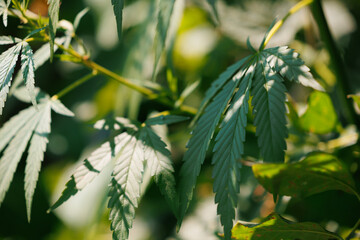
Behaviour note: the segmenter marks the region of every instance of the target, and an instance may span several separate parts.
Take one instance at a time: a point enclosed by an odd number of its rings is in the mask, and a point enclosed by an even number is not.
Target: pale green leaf
[[[187,86],[176,101],[174,105],[176,108],[181,106],[186,98],[192,93],[194,92],[196,88],[200,85],[200,81],[199,80]],[[176,84],[172,84],[174,85],[178,86]]]
[[[132,228],[133,220],[135,217],[135,209],[138,205],[138,200],[140,196],[140,187],[142,180],[145,155],[144,154],[144,146],[142,142],[136,138],[140,137],[136,134],[131,136],[130,140],[123,147],[121,151],[115,159],[115,164],[112,175],[113,177],[110,183],[109,199],[108,208],[110,208],[111,229],[113,232],[113,239],[119,240],[128,239],[129,233],[129,229]]]
[[[178,200],[175,185],[175,179],[173,175],[174,169],[170,151],[166,147],[166,145],[156,133],[150,128],[150,127],[146,126],[142,128],[142,138],[144,142],[145,147],[144,154],[147,161],[147,167],[149,168],[151,176],[155,176],[155,181],[159,188],[162,194],[166,199],[175,215],[177,216],[178,210]]]
[[[145,123],[149,125],[156,125],[171,124],[188,120],[190,118],[188,117],[181,116],[175,115],[160,115],[162,116],[155,117],[148,119],[147,119]]]
[[[169,29],[171,17],[175,2],[175,0],[157,0],[158,2],[158,13],[156,30],[155,41],[155,61],[154,68],[153,72],[155,73],[159,61],[162,53],[165,47],[168,29]]]
[[[294,81],[303,85],[307,87],[310,87],[316,90],[320,91],[324,91],[323,87],[315,80],[310,72],[310,69],[304,64],[303,60],[299,58],[299,54],[292,49],[291,49],[286,46],[278,47],[266,49],[262,52],[267,58],[266,60],[273,69],[277,72],[291,81]]]
[[[217,0],[207,0],[207,1],[211,7],[213,12],[215,16],[217,21],[219,21],[219,17],[218,12],[216,6]]]
[[[122,20],[123,16],[124,0],[111,0],[111,2],[113,6],[113,10],[115,15],[117,27],[117,31],[119,40],[121,40],[122,32]]]
[[[252,89],[252,97],[253,95],[252,103],[254,107],[253,112],[254,116],[254,124],[256,127],[256,135],[258,138],[258,142],[264,161],[271,162],[280,162],[284,161],[284,150],[286,150],[286,144],[285,139],[287,136],[287,132],[285,112],[286,112],[285,103],[286,96],[285,95],[286,89],[283,83],[283,79],[265,62],[260,59],[257,64]]]
[[[318,224],[310,222],[304,222],[300,223],[292,222],[286,219],[275,213],[272,213],[267,217],[259,224],[253,224],[250,226],[240,223],[240,222],[235,225],[232,231],[232,239],[241,240],[277,240],[281,239],[286,240],[308,239],[315,240],[342,240],[341,237],[324,229],[323,227]]]
[[[74,25],[73,23],[74,28],[75,32],[78,27],[81,20],[87,13],[90,9],[87,7],[85,8],[77,14],[74,20]]]
[[[30,223],[31,208],[33,197],[38,179],[39,173],[41,168],[41,164],[44,158],[44,153],[46,150],[46,146],[48,142],[48,136],[51,131],[51,111],[50,104],[46,103],[41,106],[40,105],[37,113],[40,117],[36,128],[31,139],[27,157],[26,161],[25,176],[25,194],[27,213],[28,220]]]
[[[34,63],[33,54],[32,50],[29,44],[25,42],[23,42],[22,52],[21,57],[21,65],[22,63],[21,69],[23,76],[23,78],[25,82],[26,88],[30,97],[31,101],[34,106],[36,106],[37,102],[36,103],[35,84],[34,74],[35,68]]]
[[[340,190],[348,193],[353,194],[359,198],[354,181],[350,173],[342,163],[341,161],[331,154],[321,153],[316,153],[308,156],[301,161],[289,164],[257,164],[252,167],[254,174],[257,179],[267,190],[275,195],[283,195],[302,198],[318,193],[331,190]]]
[[[111,141],[106,142],[90,154],[90,156],[86,159],[83,162],[74,172],[69,181],[67,182],[66,187],[61,196],[53,205],[49,210],[54,210],[68,200],[72,196],[73,196],[79,191],[85,188],[99,173],[109,164],[111,160],[122,148],[129,141],[131,136],[129,136],[126,132],[117,136]]]
[[[326,93],[314,91],[310,95],[308,101],[308,106],[306,111],[300,118],[300,126],[306,131],[307,131],[319,134],[324,134],[332,132],[335,128],[338,122],[337,115],[335,111],[334,107],[330,98]]]
[[[38,118],[39,118],[38,114],[33,114],[29,114],[30,118],[28,118],[25,124],[16,134],[9,143],[2,156],[0,160],[0,206],[4,198],[6,193],[9,187],[18,164],[20,160],[22,155],[25,150],[29,140],[30,140],[32,133],[38,122]],[[31,107],[33,113],[36,111],[34,107]]]
[[[51,100],[51,106],[52,110],[61,115],[72,117],[74,116],[74,113],[72,112],[67,108],[58,100]]]
[[[2,110],[4,106],[11,83],[12,77],[18,56],[20,52],[21,48],[21,44],[20,43],[10,48],[6,51],[1,54],[0,57],[0,115],[2,114]]]
[[[22,41],[21,39],[15,37],[9,36],[0,36],[0,45],[5,45],[18,43]]]
[[[59,19],[60,0],[48,0],[48,5],[49,5],[48,9],[49,19],[49,28],[50,42],[49,40],[50,46],[50,60],[52,61],[53,56],[54,52],[54,43],[56,35],[57,27]]]
[[[179,226],[183,218],[188,207],[193,194],[193,190],[195,187],[196,179],[200,172],[201,165],[203,164],[209,144],[223,112],[225,109],[236,87],[236,79],[232,79],[231,81],[227,82],[221,91],[215,96],[213,100],[206,108],[203,114],[199,119],[192,133],[192,136],[187,145],[188,149],[184,155],[183,164],[180,171],[181,180],[180,183],[180,205]]]
[[[5,27],[7,27],[8,17],[8,9],[10,5],[11,1],[12,0],[7,0],[5,3],[5,0],[0,0],[0,17],[2,14],[3,18],[3,23]]]
[[[231,237],[231,231],[233,224],[233,220],[235,217],[235,209],[238,203],[237,196],[240,190],[240,169],[241,165],[239,161],[244,152],[245,130],[247,123],[248,102],[250,94],[251,83],[254,72],[253,66],[251,66],[244,75],[241,80],[238,91],[236,93],[232,101],[223,121],[219,132],[215,140],[214,153],[212,161],[214,165],[213,173],[214,183],[215,201],[218,205],[217,212],[220,216],[221,223],[224,227],[224,233],[225,239],[229,240]]]

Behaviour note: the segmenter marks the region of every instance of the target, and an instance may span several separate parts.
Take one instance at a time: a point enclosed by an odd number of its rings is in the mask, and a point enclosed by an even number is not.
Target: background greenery
[[[73,120],[53,114],[52,132],[34,198],[31,223],[27,223],[23,190],[25,162],[21,161],[10,188],[0,209],[0,239],[111,239],[106,202],[106,173],[92,184],[91,188],[86,190],[53,213],[47,215],[46,211],[59,195],[75,164],[85,156],[107,137],[106,133],[93,130],[92,125],[96,120],[112,114],[142,121],[153,111],[163,111],[164,107],[144,99],[137,93],[102,76],[97,76],[67,95],[61,101],[77,115]],[[172,22],[171,39],[168,44],[168,55],[164,56],[158,70],[157,82],[166,86],[168,78],[177,78],[177,85],[168,87],[180,93],[186,86],[199,81],[199,86],[184,102],[196,108],[213,80],[231,64],[249,54],[246,45],[248,35],[254,47],[259,45],[264,33],[276,16],[282,17],[295,1],[217,1],[219,22],[206,1],[191,1],[177,0]],[[267,46],[288,45],[297,50],[318,81],[324,85],[332,100],[326,95],[309,96],[311,90],[294,84],[286,83],[289,91],[289,130],[287,161],[294,161],[315,150],[331,152],[343,161],[352,174],[358,187],[360,182],[360,149],[356,144],[358,136],[354,128],[345,121],[338,112],[342,107],[333,94],[336,79],[328,55],[320,41],[318,31],[308,9],[303,9],[289,19]],[[83,40],[92,59],[104,66],[130,79],[151,79],[153,62],[154,14],[154,0],[126,1],[122,42],[118,43],[115,22],[110,1],[96,0],[70,1],[63,0],[61,4],[60,19],[73,20],[78,12],[86,7],[90,9],[81,22],[77,31],[79,37]],[[152,185],[147,189],[137,212],[134,228],[130,232],[130,239],[200,239],[217,239],[216,233],[221,230],[216,214],[216,206],[213,201],[210,155],[208,156],[199,178],[193,203],[179,234],[175,237],[176,221],[157,189]],[[347,232],[359,218],[360,207],[355,197],[340,191],[329,191],[301,199],[283,197],[276,211],[296,220],[318,222],[332,231]],[[360,87],[360,2],[356,0],[348,1],[323,1],[332,32],[344,58],[352,92],[356,94]],[[252,221],[256,218],[265,217],[274,210],[273,197],[258,184],[249,166],[243,166],[242,171],[242,181],[239,205],[239,220]],[[55,58],[53,64],[47,63],[36,71],[36,85],[53,95],[88,72],[79,65],[62,62]],[[178,124],[168,128],[176,172],[179,170],[189,132],[186,124]],[[250,125],[245,146],[246,164],[260,157],[254,132]],[[10,96],[0,119],[1,125],[26,105]],[[9,27],[0,26],[1,35],[24,37],[22,29],[17,28],[19,20],[9,17]],[[33,12],[47,15],[46,1],[32,0],[30,8]]]

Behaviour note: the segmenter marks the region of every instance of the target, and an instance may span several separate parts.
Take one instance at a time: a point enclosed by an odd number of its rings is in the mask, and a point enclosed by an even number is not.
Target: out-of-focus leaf
[[[122,22],[123,14],[124,0],[111,0],[111,2],[113,6],[113,10],[116,18],[117,30],[119,40],[121,40],[122,30]]]
[[[319,134],[324,134],[329,133],[334,130],[337,123],[337,116],[334,108],[330,98],[326,93],[320,92],[313,92],[310,96],[308,102],[308,108],[304,114],[300,118],[300,123],[303,129],[307,131]]]
[[[354,182],[350,174],[336,157],[332,155],[324,153],[315,153],[298,162],[289,164],[257,164],[252,167],[254,174],[257,179],[264,187],[267,190],[275,195],[283,195],[303,198],[318,193],[330,190],[341,190],[345,192],[353,194],[360,198],[358,193],[356,192]]]
[[[81,20],[86,14],[89,10],[88,6],[87,8],[85,8],[77,14],[74,20],[73,27],[74,25],[74,31],[75,29],[75,32],[78,27]]]
[[[358,114],[360,114],[360,94],[355,94],[357,95],[348,95],[348,98],[352,98],[355,104],[355,109]]]
[[[48,7],[49,20],[50,46],[50,59],[52,62],[54,51],[54,44],[59,18],[60,0],[48,0],[49,9]]]
[[[173,115],[162,115],[160,116],[148,119],[145,123],[149,125],[157,125],[170,124],[179,122],[188,120],[189,119],[188,117]]]
[[[232,232],[232,239],[241,240],[277,240],[281,239],[286,240],[308,239],[315,240],[331,240],[329,239],[337,240],[335,239],[341,240],[341,237],[324,229],[323,227],[318,224],[310,222],[297,223],[288,221],[288,220],[275,213],[272,213],[267,217],[259,224],[251,224],[250,226],[243,224],[239,222],[233,227]]]
[[[216,4],[217,0],[207,0],[207,1],[211,7],[213,12],[215,16],[217,21],[219,21],[219,17],[218,12],[216,6]]]

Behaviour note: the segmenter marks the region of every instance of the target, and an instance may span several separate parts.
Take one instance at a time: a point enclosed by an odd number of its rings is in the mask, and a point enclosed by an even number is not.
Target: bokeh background
[[[34,198],[31,223],[27,223],[23,186],[25,159],[21,161],[10,188],[0,209],[0,240],[18,240],[111,239],[106,201],[107,185],[111,170],[106,170],[86,189],[54,212],[46,213],[47,208],[58,198],[75,166],[106,139],[107,133],[93,130],[92,124],[97,120],[110,115],[122,116],[142,121],[154,111],[163,111],[164,107],[149,101],[137,93],[103,76],[98,76],[62,98],[63,103],[75,113],[76,118],[68,118],[53,114],[52,131],[48,147]],[[264,34],[274,19],[283,17],[297,1],[269,0],[217,0],[218,19],[206,0],[176,0],[166,51],[161,60],[156,81],[166,87],[168,78],[177,79],[177,86],[172,86],[179,94],[190,84],[198,84],[197,88],[184,102],[198,108],[206,90],[214,79],[231,64],[249,54],[245,43],[248,37],[254,47],[259,46]],[[123,39],[119,42],[116,31],[116,25],[110,0],[62,0],[60,18],[72,22],[78,12],[88,6],[89,10],[80,23],[77,34],[87,48],[83,50],[88,53],[94,61],[130,79],[150,80],[154,63],[155,0],[125,0],[123,31]],[[210,152],[198,180],[194,199],[180,232],[176,235],[176,221],[156,187],[150,182],[144,183],[143,194],[133,228],[130,232],[130,239],[141,240],[170,239],[218,239],[217,234],[221,230],[212,191]],[[319,222],[329,230],[340,232],[352,227],[357,219],[360,208],[354,197],[340,191],[330,191],[301,200],[286,198],[281,199],[275,210],[295,220]],[[317,79],[329,92],[333,91],[336,79],[330,64],[329,56],[319,39],[318,30],[309,10],[305,8],[289,18],[279,32],[273,37],[268,46],[288,45],[298,51]],[[331,30],[342,53],[354,93],[360,90],[360,0],[323,0],[324,7]],[[341,127],[336,121],[327,134],[321,135],[297,130],[289,116],[290,135],[288,141],[287,159],[294,162],[313,150],[324,150],[335,154],[344,161],[355,177],[358,185],[360,180],[359,165],[360,153],[354,155],[354,144],[358,136],[351,126]],[[255,180],[249,166],[243,166],[242,171],[242,180],[237,218],[247,222],[266,216],[275,209],[272,197]],[[62,62],[55,58],[54,63],[47,63],[36,71],[36,85],[51,95],[88,73],[88,69],[74,63]],[[168,134],[176,170],[179,169],[189,135],[188,123],[171,126],[167,129],[158,129]],[[288,83],[289,98],[299,116],[305,111],[307,99],[312,90]],[[254,133],[250,128],[247,134],[244,159],[249,161],[258,160],[260,156]],[[15,97],[9,97],[3,115],[0,119],[0,126],[27,105],[18,101]],[[20,20],[10,17],[7,29],[0,23],[0,35],[24,36],[25,32],[18,25]],[[47,16],[46,0],[31,0],[30,11]],[[340,136],[345,136],[345,142],[335,147],[327,143]],[[35,44],[31,46],[35,49],[41,46]]]

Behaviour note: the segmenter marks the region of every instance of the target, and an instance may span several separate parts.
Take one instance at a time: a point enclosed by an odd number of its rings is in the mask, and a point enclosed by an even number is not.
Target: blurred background
[[[47,214],[46,210],[58,198],[73,170],[89,153],[106,140],[107,133],[95,130],[91,127],[95,121],[110,115],[122,116],[143,121],[152,112],[165,110],[164,106],[159,105],[144,98],[139,94],[103,76],[98,76],[62,98],[62,102],[76,114],[74,119],[53,114],[52,132],[33,202],[31,223],[27,223],[23,186],[25,159],[20,163],[10,188],[0,209],[0,240],[16,240],[111,239],[107,207],[107,186],[111,169],[106,170],[87,188],[54,212]],[[185,104],[197,108],[210,84],[230,65],[249,54],[245,43],[248,37],[255,48],[259,46],[264,35],[274,19],[283,17],[297,1],[273,0],[217,0],[217,16],[206,0],[176,0],[166,50],[161,59],[156,82],[171,89],[179,95],[188,85],[197,84],[196,90],[185,100]],[[110,0],[62,0],[59,18],[73,22],[75,15],[86,7],[90,10],[83,18],[76,33],[84,43],[85,49],[79,49],[89,54],[92,60],[130,79],[151,80],[154,61],[153,41],[155,32],[156,0],[125,0],[122,41],[118,41],[115,19]],[[150,181],[144,183],[143,194],[130,235],[131,240],[184,239],[218,239],[217,233],[221,231],[212,189],[210,152],[199,177],[194,199],[180,232],[176,234],[176,220],[155,185]],[[279,205],[275,207],[272,196],[263,189],[254,178],[250,167],[245,164],[242,169],[242,177],[237,220],[252,221],[264,217],[275,210],[295,220],[319,222],[330,231],[345,231],[353,226],[357,219],[360,208],[355,197],[334,190],[303,199],[282,198]],[[297,161],[311,151],[320,150],[334,153],[347,165],[359,185],[360,177],[359,164],[360,154],[355,145],[358,137],[353,126],[339,124],[337,110],[339,106],[336,101],[323,101],[321,107],[331,110],[318,125],[328,124],[321,133],[297,124],[302,115],[307,109],[307,100],[311,90],[295,84],[287,83],[289,106],[289,130],[287,161]],[[305,8],[289,18],[278,33],[271,40],[267,47],[286,45],[297,50],[316,78],[331,93],[336,79],[329,60],[329,56],[319,39],[318,30],[309,9]],[[360,88],[360,0],[323,0],[324,7],[329,25],[346,63],[346,68],[354,95]],[[74,81],[89,73],[88,69],[74,63],[62,62],[55,58],[53,64],[47,63],[36,71],[36,85],[51,95],[56,93]],[[188,122],[160,129],[168,138],[176,169],[180,167],[189,133]],[[244,161],[251,161],[260,159],[254,131],[250,123],[246,138]],[[18,101],[15,97],[9,97],[0,121],[0,126],[27,105]],[[25,36],[23,29],[18,28],[19,20],[10,17],[7,29],[0,23],[0,35]],[[35,13],[47,16],[47,0],[32,0],[29,9]],[[169,78],[177,83],[173,86],[168,86]],[[41,46],[35,44],[31,46],[35,50]]]

